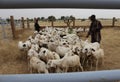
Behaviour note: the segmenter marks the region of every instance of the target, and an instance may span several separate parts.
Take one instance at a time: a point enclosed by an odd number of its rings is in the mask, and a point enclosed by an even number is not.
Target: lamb
[[[38,58],[36,57],[32,57],[30,60],[30,74],[31,72],[32,74],[35,69],[38,73],[49,73],[47,67],[45,63]]]
[[[83,69],[80,63],[80,61],[79,56],[75,55],[73,56],[63,57],[62,59],[54,60],[50,60],[49,59],[50,67],[58,68],[56,67],[62,68],[64,72],[67,72],[69,67],[76,67],[78,71],[79,69],[80,68],[83,72]]]

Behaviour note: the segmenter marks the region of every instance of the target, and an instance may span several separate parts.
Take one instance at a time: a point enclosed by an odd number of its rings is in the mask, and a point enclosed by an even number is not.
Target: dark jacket
[[[99,42],[100,44],[101,38],[101,32],[100,32],[102,28],[101,22],[97,20],[96,20],[92,22],[90,26],[89,33],[88,31],[88,36],[91,35],[91,40],[92,44],[94,42]]]
[[[40,31],[40,27],[38,23],[37,22],[34,24],[35,30],[39,32]]]

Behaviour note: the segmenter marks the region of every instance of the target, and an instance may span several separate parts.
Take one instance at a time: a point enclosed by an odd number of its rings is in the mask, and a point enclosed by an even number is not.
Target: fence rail
[[[104,71],[98,71],[84,72],[80,72],[66,73],[62,73],[46,74],[24,74],[8,75],[0,75],[0,82],[116,82],[120,81],[120,70],[108,70]]]

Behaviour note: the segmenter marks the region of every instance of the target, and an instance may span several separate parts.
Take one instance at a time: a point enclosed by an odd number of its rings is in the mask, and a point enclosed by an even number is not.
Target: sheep
[[[48,49],[52,51],[56,51],[56,47],[57,48],[59,44],[58,41],[55,41],[51,39],[48,43]]]
[[[52,53],[54,57],[54,59],[60,59],[60,57],[56,52],[52,52]]]
[[[20,49],[20,53],[24,55],[25,57],[23,58],[27,58],[27,52],[29,49],[31,45],[32,44],[28,41],[24,42],[20,41],[18,43],[18,48]]]
[[[47,62],[47,67],[49,71],[49,73],[63,73],[62,69],[56,66],[56,67],[53,67],[51,66],[52,61],[54,61],[54,60],[50,60]],[[59,59],[60,60],[60,59]],[[55,61],[56,61],[56,60]]]
[[[47,60],[54,59],[60,59],[59,55],[56,53],[49,50],[45,48],[41,48],[39,54],[40,59],[44,61],[46,63],[49,61]]]
[[[96,71],[98,69],[98,65],[99,61],[103,66],[104,64],[104,51],[105,50],[101,49],[96,50],[92,49],[92,54],[91,55],[95,58],[96,62],[95,60],[96,67]],[[101,59],[101,63],[100,61]]]
[[[93,42],[95,43],[90,43],[92,48],[96,50],[100,49],[100,44],[97,42]]]
[[[79,56],[79,58],[82,51],[82,49],[80,45],[73,45],[72,48],[73,53]]]
[[[78,69],[79,71],[78,67],[79,68],[83,71],[83,69],[80,63],[80,61],[79,56],[75,55],[73,56],[63,57],[62,59],[54,60],[49,60],[50,66],[51,67],[57,68],[58,67],[63,69],[63,72],[67,72],[69,67],[77,67],[77,71]]]
[[[39,50],[39,45],[37,44],[32,44],[31,46],[31,50],[32,49],[38,52]]]
[[[29,59],[34,56],[36,57],[40,57],[38,55],[40,54],[36,53],[38,52],[33,49],[30,49],[28,52],[27,57],[28,55],[28,59]]]
[[[97,42],[92,43],[88,43],[88,41],[85,41],[85,44],[82,50],[82,53],[86,54],[87,56],[91,54],[92,50],[91,52],[91,48],[95,50],[101,49],[100,48],[100,44]]]
[[[21,41],[19,41],[18,44],[18,48],[22,51],[27,51],[29,48],[28,44]]]
[[[60,57],[64,57],[66,52],[67,52],[72,49],[70,47],[58,46],[56,49],[56,51],[59,55]]]
[[[75,55],[77,54],[73,54],[75,53],[71,50],[68,50],[70,51],[66,52],[64,57],[66,57]]]
[[[29,36],[29,38],[24,42],[20,41],[18,44],[19,49],[24,51],[28,52],[27,57],[28,55],[28,62],[30,65],[30,59],[33,57],[35,57],[42,61],[46,63],[48,68],[57,68],[53,70],[55,71],[54,72],[60,73],[62,72],[66,72],[70,70],[67,70],[71,68],[75,68],[79,69],[77,67],[81,68],[82,72],[83,70],[83,68],[91,63],[96,63],[96,70],[98,65],[96,60],[97,60],[99,61],[99,57],[98,60],[97,58],[95,54],[99,51],[100,47],[100,44],[98,42],[92,43],[89,42],[87,38],[84,42],[77,34],[77,29],[73,29],[73,32],[75,33],[69,34],[68,32],[69,28],[59,28],[45,27],[45,28],[41,30],[39,32],[35,32],[34,31],[33,36]],[[81,27],[79,30],[80,31],[82,31]],[[52,71],[49,70],[50,74]],[[101,59],[103,59],[104,58],[100,58]],[[73,61],[74,63],[74,64],[72,63]],[[79,64],[78,62],[79,59]],[[91,65],[93,64],[90,64]]]
[[[27,54],[27,57],[28,67],[30,63],[30,59],[33,57],[35,57],[39,58],[38,55],[39,55],[34,49],[30,49]],[[29,70],[29,69],[28,68],[28,70]]]
[[[49,73],[46,65],[43,61],[36,57],[32,57],[30,60],[30,73],[33,73],[34,70],[37,70],[38,73]]]
[[[95,43],[85,43],[84,47],[83,48],[82,52],[87,54],[88,55],[92,54],[91,53],[91,48],[95,50],[101,49],[100,48],[100,44],[97,42],[93,42]]]

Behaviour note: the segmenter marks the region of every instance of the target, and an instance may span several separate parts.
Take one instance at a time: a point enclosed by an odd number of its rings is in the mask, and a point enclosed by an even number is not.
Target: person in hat
[[[88,18],[91,20],[91,24],[87,35],[86,37],[88,38],[90,34],[91,36],[91,43],[98,42],[100,43],[101,39],[101,32],[102,26],[101,22],[97,20],[95,15],[92,15]]]
[[[35,19],[35,25],[34,23],[35,31],[39,32],[40,31],[40,27],[38,23],[39,19],[37,19],[39,18]]]

